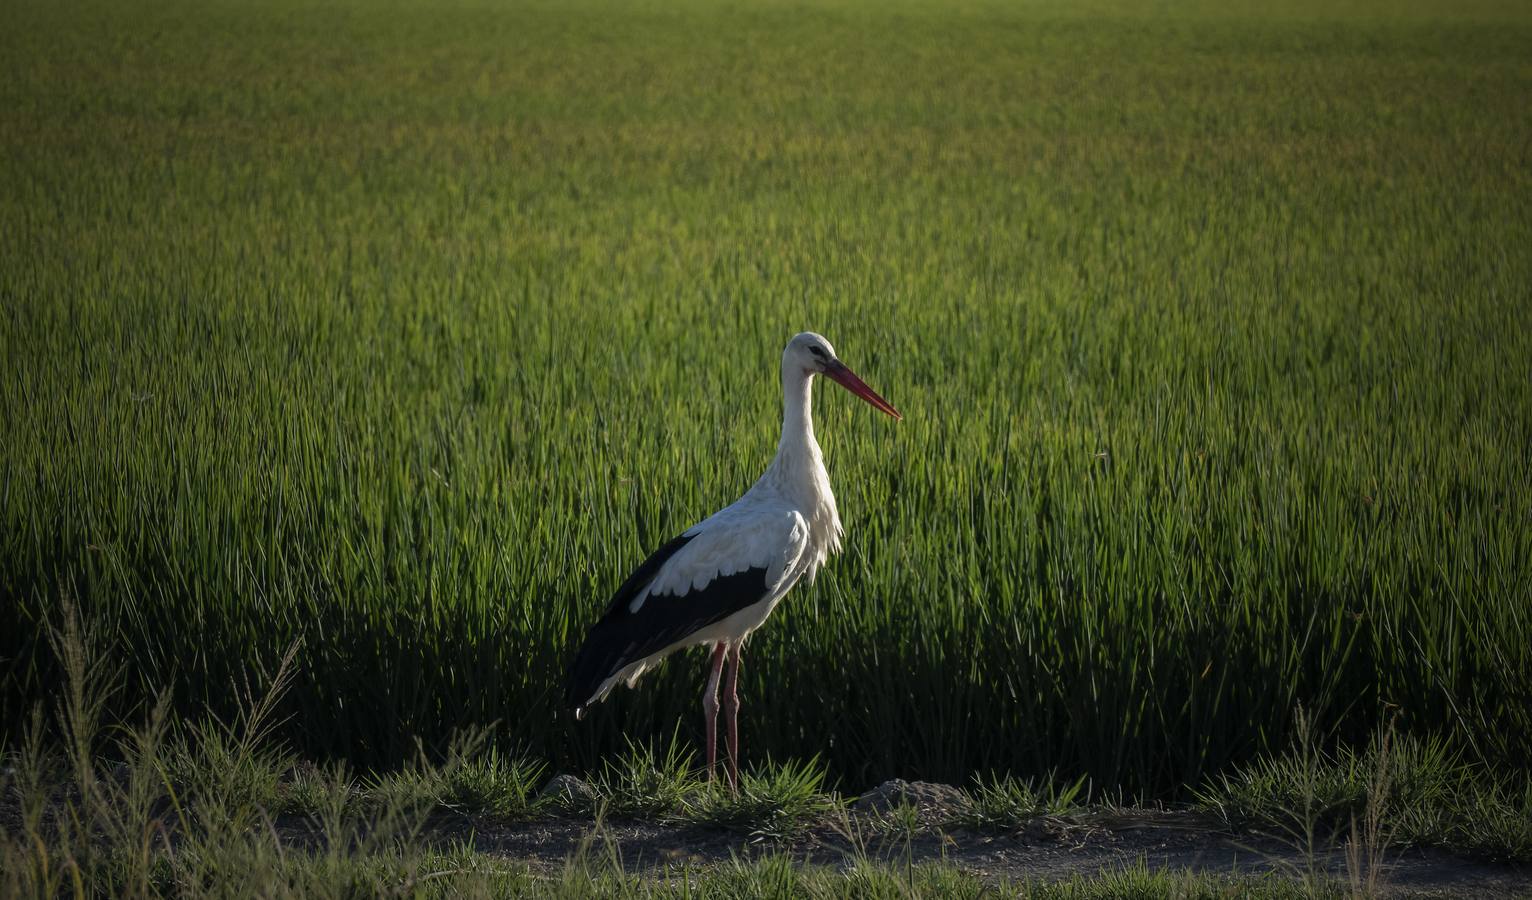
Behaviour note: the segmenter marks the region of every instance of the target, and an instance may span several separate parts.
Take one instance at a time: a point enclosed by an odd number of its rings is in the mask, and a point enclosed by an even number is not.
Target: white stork
[[[812,422],[811,388],[814,375],[823,374],[896,420],[903,416],[842,363],[823,336],[806,331],[791,338],[784,351],[780,368],[785,400],[782,432],[775,458],[762,476],[741,498],[665,544],[646,559],[618,588],[601,619],[590,629],[568,672],[566,701],[579,719],[589,705],[603,700],[620,681],[632,688],[641,675],[674,651],[703,644],[712,646],[711,665],[703,700],[706,723],[706,755],[709,780],[715,772],[717,713],[725,711],[728,776],[732,787],[738,785],[737,680],[743,644],[799,579],[812,578],[830,554],[839,552],[842,527]],[[725,684],[720,702],[720,676]]]

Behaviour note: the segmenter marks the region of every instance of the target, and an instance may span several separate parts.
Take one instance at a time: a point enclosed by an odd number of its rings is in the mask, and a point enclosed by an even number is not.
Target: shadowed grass
[[[585,844],[556,875],[534,874],[522,864],[477,851],[469,839],[446,843],[430,832],[432,816],[473,812],[496,818],[526,813],[537,766],[478,751],[479,735],[458,740],[455,753],[440,766],[423,759],[404,771],[361,788],[344,765],[297,765],[271,748],[266,711],[279,696],[293,656],[251,692],[236,722],[192,728],[166,719],[166,705],[156,706],[137,729],[103,729],[90,724],[114,673],[89,631],[67,625],[54,636],[70,678],[23,730],[26,741],[0,755],[0,892],[9,897],[84,895],[132,897],[179,896],[355,897],[360,895],[622,897],[1038,897],[1339,896],[1340,886],[1327,879],[1301,883],[1279,877],[1229,878],[1131,868],[1062,880],[1012,883],[975,877],[950,865],[878,862],[854,850],[838,868],[809,864],[778,851],[722,864],[628,872],[598,817]],[[803,823],[841,806],[822,792],[823,769],[813,762],[748,772],[740,795],[705,789],[690,776],[686,754],[634,746],[620,767],[611,768],[604,794],[661,819],[689,818],[773,838],[792,836]],[[1061,811],[1075,802],[1080,786],[1050,791],[998,779],[978,786],[972,794],[992,809]],[[277,813],[301,812],[302,828]],[[673,805],[677,786],[684,791],[679,809]],[[1410,773],[1420,765],[1405,762],[1398,771]]]
[[[457,736],[443,761],[433,763],[422,755],[413,765],[372,778],[360,793],[361,801],[383,808],[419,808],[428,812],[439,810],[504,819],[528,818],[539,810],[538,789],[545,779],[546,765],[525,757],[512,757],[485,743],[483,733]],[[301,783],[301,771],[294,780]]]
[[[1349,838],[1354,841],[1359,824],[1371,816],[1386,823],[1388,842],[1400,846],[1450,846],[1495,859],[1532,862],[1532,790],[1495,777],[1468,763],[1439,741],[1378,736],[1361,751],[1343,748],[1332,754],[1313,746],[1298,746],[1278,757],[1252,762],[1218,779],[1199,793],[1199,804],[1219,814],[1234,828],[1264,832],[1312,846],[1334,846]]]
[[[1013,831],[1040,817],[1063,814],[1075,811],[1089,803],[1089,792],[1083,778],[1069,785],[1047,780],[1037,784],[1007,775],[976,779],[974,786],[965,790],[962,809],[952,820],[951,825],[982,831]]]
[[[825,773],[817,758],[801,762],[790,762],[745,770],[741,773],[739,791],[731,791],[721,781],[708,785],[700,792],[688,796],[682,814],[684,820],[742,831],[762,840],[784,841],[801,833],[841,808],[841,804],[825,791]]]
[[[698,789],[701,783],[697,779],[694,755],[686,745],[673,739],[660,751],[652,744],[630,743],[626,753],[605,762],[592,781],[595,809],[577,811],[596,812],[617,816],[666,816],[679,809],[688,793]]]

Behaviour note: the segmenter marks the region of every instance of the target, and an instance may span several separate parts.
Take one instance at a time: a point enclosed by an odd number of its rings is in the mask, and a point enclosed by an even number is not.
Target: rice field
[[[563,3],[385,0],[123,3],[11,0],[0,13],[0,743],[59,677],[43,628],[66,598],[78,603],[130,676],[111,709],[127,715],[165,689],[179,710],[235,710],[244,687],[301,640],[281,737],[304,754],[386,767],[475,724],[558,770],[585,770],[632,742],[699,735],[701,655],[677,658],[576,725],[559,707],[562,669],[607,596],[647,551],[745,490],[771,458],[781,420],[776,360],[791,333],[816,329],[906,417],[893,424],[836,389],[820,389],[815,413],[848,534],[845,554],[784,604],[750,645],[741,679],[745,760],[818,758],[848,788],[899,775],[962,783],[975,773],[1058,776],[1146,796],[1181,796],[1231,765],[1286,747],[1300,707],[1330,739],[1355,744],[1385,723],[1447,740],[1476,762],[1525,774],[1532,732],[1532,9],[1500,3],[771,2]]]

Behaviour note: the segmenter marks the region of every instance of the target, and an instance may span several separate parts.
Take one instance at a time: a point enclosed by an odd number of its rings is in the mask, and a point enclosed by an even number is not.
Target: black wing
[[[592,702],[602,683],[624,668],[655,653],[693,633],[763,599],[768,592],[766,567],[746,569],[735,574],[718,576],[703,587],[681,595],[654,594],[642,604],[637,612],[630,611],[632,600],[658,575],[664,564],[696,535],[682,535],[666,543],[649,557],[618,587],[601,619],[590,630],[569,668],[566,683],[566,705],[576,710]],[[666,601],[659,598],[685,596],[685,602]]]

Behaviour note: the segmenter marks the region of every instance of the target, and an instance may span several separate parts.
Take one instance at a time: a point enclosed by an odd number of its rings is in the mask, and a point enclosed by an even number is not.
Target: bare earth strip
[[[855,813],[817,826],[789,844],[771,844],[737,832],[697,825],[626,821],[595,823],[588,819],[552,818],[508,824],[475,817],[436,820],[426,840],[469,843],[479,852],[550,875],[582,856],[604,863],[616,859],[627,871],[660,873],[683,865],[702,866],[770,853],[784,853],[808,863],[836,866],[867,858],[896,863],[948,862],[985,879],[1054,881],[1132,867],[1234,876],[1275,873],[1299,880],[1308,869],[1307,856],[1294,841],[1228,833],[1204,814],[1130,810],[1066,817],[1047,817],[1016,833],[991,835],[927,828],[908,835],[879,833],[873,820]],[[1532,867],[1482,861],[1442,850],[1397,850],[1385,855],[1383,881],[1385,896],[1532,897]],[[1318,853],[1318,866],[1344,884],[1348,876],[1343,850]]]

